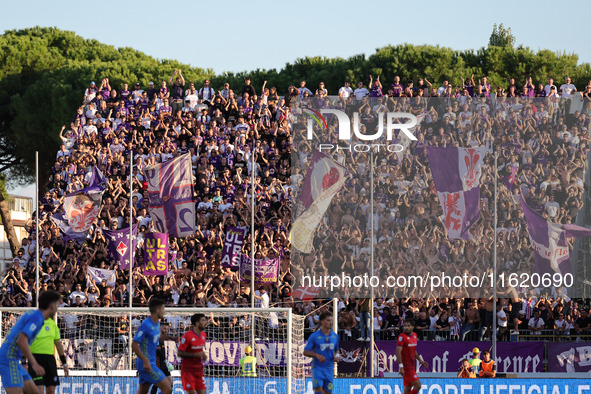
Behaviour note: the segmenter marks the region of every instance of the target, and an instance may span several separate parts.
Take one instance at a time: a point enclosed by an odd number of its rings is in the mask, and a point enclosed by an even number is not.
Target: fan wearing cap
[[[240,368],[240,376],[249,377],[257,377],[257,366],[256,368],[257,362],[256,357],[252,356],[252,347],[248,345],[245,349],[245,356],[242,357],[239,362]]]
[[[480,358],[480,352],[479,348],[476,347],[472,349],[473,356],[469,361],[470,366],[472,367],[472,371],[476,374],[478,374],[479,373],[480,365],[482,361]]]
[[[95,99],[98,89],[94,81],[92,81],[87,89],[85,90],[83,103],[87,104],[88,103]]]
[[[154,101],[156,98],[159,92],[159,89],[155,88],[154,82],[152,81],[150,81],[148,85],[149,86],[148,89],[147,95],[149,99],[149,100]]]
[[[135,88],[132,92],[132,98],[134,102],[138,102],[142,97],[144,91],[145,90],[141,89],[141,86],[139,82],[135,84]]]

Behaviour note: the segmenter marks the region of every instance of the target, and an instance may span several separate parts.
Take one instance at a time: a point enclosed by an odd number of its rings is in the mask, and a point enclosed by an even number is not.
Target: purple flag
[[[118,230],[103,230],[103,233],[107,241],[109,256],[118,262],[120,269],[128,269],[130,261],[129,258],[129,249],[130,245],[129,240],[129,227]],[[135,253],[137,230],[137,224],[133,224],[132,228],[133,248],[134,248],[133,255],[135,260]]]
[[[93,166],[89,183],[91,185],[97,185],[102,187],[105,188],[107,187],[107,181],[105,177],[98,167],[94,166]]]
[[[507,175],[503,178],[506,185],[509,190],[512,191],[516,180],[516,176],[518,168],[511,165],[510,170],[508,175]]]
[[[255,284],[260,285],[278,282],[279,266],[280,258],[273,258],[275,259],[263,260],[255,259]],[[251,259],[243,254],[240,263],[240,275],[241,281],[250,283],[251,279]]]
[[[81,243],[85,241],[86,237],[84,233],[78,233],[73,231],[71,227],[61,213],[57,212],[59,213],[52,214],[51,219],[60,229],[60,230],[64,235],[64,241],[68,242],[67,241],[71,239]]]
[[[149,212],[156,230],[161,233],[167,233],[175,237],[183,237],[193,234],[195,230],[195,209],[193,172],[190,154],[185,154],[165,163],[145,168],[144,173],[148,184],[149,202]]]
[[[144,241],[145,253],[144,258],[145,262],[144,273],[146,275],[168,275],[169,238],[167,233],[145,233],[145,243]]]
[[[447,230],[449,238],[455,239],[459,238],[464,239],[470,238],[468,232],[471,226],[480,218],[480,190],[479,185],[483,160],[486,153],[486,148],[458,148],[454,147],[444,148],[427,147],[427,153],[433,178],[439,199],[443,209],[443,215],[439,218]]]
[[[576,372],[591,372],[591,342],[556,342],[554,343],[547,343],[548,361],[548,372],[565,372],[569,373]]]
[[[562,225],[548,221],[543,217],[532,209],[521,195],[521,204],[527,224],[531,244],[535,252],[535,269],[538,274],[551,273],[572,273],[570,262],[570,254],[567,238],[578,238],[591,236],[591,230],[583,227],[571,224],[566,224]]]
[[[223,246],[222,257],[221,263],[222,267],[230,268],[235,271],[239,269],[243,243],[244,235],[244,230],[237,228],[228,228],[225,237]]]

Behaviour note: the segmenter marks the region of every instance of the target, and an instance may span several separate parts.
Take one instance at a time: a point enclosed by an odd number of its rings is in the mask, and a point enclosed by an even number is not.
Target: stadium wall
[[[445,379],[427,378],[422,380],[422,394],[591,394],[591,378],[580,379],[461,379],[452,378]],[[68,378],[61,378],[62,384],[56,389],[56,394],[135,394],[137,387],[137,378],[130,376],[94,376],[90,377],[77,376]],[[335,380],[334,393],[351,394],[402,394],[402,379],[383,379],[345,378]],[[258,378],[257,387],[263,387],[263,394],[276,394],[285,393],[285,379],[277,378]],[[209,394],[230,394],[229,390],[232,386],[231,380],[236,378],[205,378]],[[242,393],[249,393],[260,392],[253,387],[249,389],[247,379],[241,378]],[[173,394],[183,394],[180,378],[175,377]],[[307,379],[305,394],[313,394],[311,381]],[[0,393],[4,394],[4,390],[0,389]]]

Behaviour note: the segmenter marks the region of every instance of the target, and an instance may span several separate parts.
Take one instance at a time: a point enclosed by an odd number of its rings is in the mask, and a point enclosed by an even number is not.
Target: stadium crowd
[[[64,295],[64,307],[99,307],[128,306],[130,296],[134,306],[145,306],[150,297],[164,297],[169,306],[237,307],[250,305],[250,286],[240,282],[237,273],[219,266],[225,231],[229,226],[247,229],[243,252],[250,253],[250,236],[255,236],[255,258],[281,258],[279,283],[265,289],[271,305],[287,306],[306,316],[306,326],[313,329],[323,308],[321,300],[303,301],[292,298],[292,275],[312,272],[353,272],[369,260],[369,166],[367,156],[341,153],[335,155],[354,175],[332,203],[314,238],[314,252],[300,267],[291,267],[289,236],[293,209],[311,154],[305,142],[294,151],[292,133],[301,131],[305,121],[302,112],[309,104],[359,112],[364,129],[374,129],[379,111],[410,112],[424,117],[415,132],[417,139],[402,156],[387,151],[376,155],[376,213],[379,229],[376,245],[376,266],[384,273],[400,275],[429,270],[461,273],[481,265],[489,266],[492,259],[493,155],[486,156],[481,183],[482,219],[471,228],[471,240],[449,240],[437,216],[441,211],[426,158],[426,146],[484,146],[499,153],[499,264],[505,272],[532,272],[534,259],[518,197],[521,184],[527,186],[527,202],[556,223],[572,223],[583,206],[585,158],[589,149],[589,111],[591,107],[591,81],[583,90],[583,110],[570,113],[571,98],[577,90],[568,78],[558,88],[552,79],[536,86],[530,77],[523,85],[511,79],[508,86],[492,87],[485,77],[475,80],[473,75],[455,87],[447,81],[436,87],[425,78],[403,85],[397,76],[388,87],[377,77],[353,89],[348,82],[332,97],[322,83],[311,91],[303,81],[280,96],[277,87],[254,87],[248,77],[242,87],[215,89],[208,80],[188,82],[177,69],[169,79],[154,84],[112,87],[107,77],[87,87],[71,124],[60,130],[61,145],[39,208],[41,290],[54,289]],[[144,168],[185,153],[191,154],[195,177],[196,233],[183,239],[170,238],[171,253],[168,277],[144,275],[141,263],[133,269],[134,293],[128,292],[128,270],[120,270],[109,256],[103,230],[129,227],[129,198],[133,206],[132,218],[139,225],[138,258],[141,262],[143,234],[155,228],[149,214]],[[402,318],[413,315],[425,339],[478,339],[490,337],[493,314],[491,298],[472,298],[466,293],[453,298],[421,298],[403,288],[375,299],[374,328],[380,338],[395,338]],[[545,293],[513,288],[501,296],[497,315],[502,339],[509,339],[511,331],[552,330],[554,334],[578,336],[590,329],[589,300],[572,300],[560,289]],[[84,240],[66,238],[51,217],[61,211],[65,195],[88,186],[92,166],[97,166],[108,179],[100,213]],[[2,274],[1,306],[29,306],[34,303],[35,283],[34,217],[16,258]],[[340,299],[339,325],[343,338],[362,339],[368,338],[369,299],[348,297]],[[114,269],[118,273],[115,287],[88,280],[87,267]],[[251,171],[255,171],[255,234],[250,233]],[[134,151],[133,191],[129,194],[129,151]]]

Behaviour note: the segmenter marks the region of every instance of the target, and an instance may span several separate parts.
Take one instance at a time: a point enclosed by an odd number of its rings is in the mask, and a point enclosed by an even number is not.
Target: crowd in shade
[[[293,275],[340,271],[351,273],[367,264],[370,242],[368,157],[343,151],[333,155],[354,174],[335,198],[314,237],[314,254],[302,266],[292,268],[289,236],[292,214],[311,156],[311,145],[292,152],[292,136],[303,122],[303,109],[313,101],[320,106],[359,112],[365,130],[375,128],[380,111],[410,112],[422,118],[414,140],[402,155],[385,151],[376,156],[376,225],[375,262],[381,273],[400,275],[424,270],[463,272],[491,262],[493,237],[493,161],[490,152],[485,159],[481,181],[481,219],[471,227],[469,240],[450,240],[437,217],[441,212],[426,156],[427,146],[485,147],[499,153],[499,213],[498,256],[502,272],[532,272],[534,258],[518,196],[525,184],[528,204],[554,223],[574,223],[584,203],[586,158],[589,150],[589,119],[591,84],[579,90],[567,79],[563,83],[509,80],[507,86],[492,87],[485,78],[466,77],[459,85],[422,79],[403,83],[397,76],[389,83],[377,76],[351,84],[347,81],[338,92],[328,92],[322,83],[317,87],[292,86],[281,96],[277,87],[253,86],[247,77],[243,86],[212,87],[209,81],[186,81],[179,69],[170,77],[144,86],[134,82],[113,87],[106,77],[81,92],[81,105],[59,133],[62,141],[45,191],[41,196],[38,216],[40,231],[40,289],[61,292],[64,307],[113,307],[146,305],[151,297],[164,297],[168,306],[227,307],[250,306],[250,285],[239,280],[238,273],[220,265],[225,233],[229,227],[245,229],[243,252],[250,256],[251,237],[255,237],[255,259],[281,259],[278,283],[257,288],[257,297],[263,306],[285,306],[307,316],[306,328],[315,329],[324,300],[301,300],[293,298]],[[458,340],[490,338],[494,313],[491,298],[470,298],[469,293],[455,298],[424,298],[401,287],[375,299],[340,297],[338,323],[343,338],[366,340],[371,317],[378,338],[395,338],[404,317],[414,317],[423,338]],[[139,264],[133,268],[133,292],[128,291],[129,271],[120,269],[109,253],[104,231],[130,228],[130,219],[138,226],[137,253],[141,256],[145,234],[156,230],[150,213],[145,168],[189,153],[195,176],[196,223],[193,235],[170,239],[169,272],[166,276],[146,275]],[[499,295],[497,316],[502,340],[517,331],[541,334],[542,330],[575,338],[591,328],[589,300],[571,299],[562,288],[541,291],[513,288]],[[100,212],[88,232],[77,238],[67,237],[51,217],[62,213],[64,196],[87,187],[95,166],[107,177]],[[29,225],[30,237],[23,239],[18,255],[2,275],[1,306],[32,306],[35,296],[35,216]],[[97,283],[87,275],[88,267],[116,270],[116,284]],[[582,111],[570,111],[576,90],[582,91]],[[251,199],[254,195],[255,226],[251,229]],[[134,154],[130,191],[130,151]],[[374,316],[369,316],[370,302],[375,304]],[[250,181],[254,171],[254,191]]]

